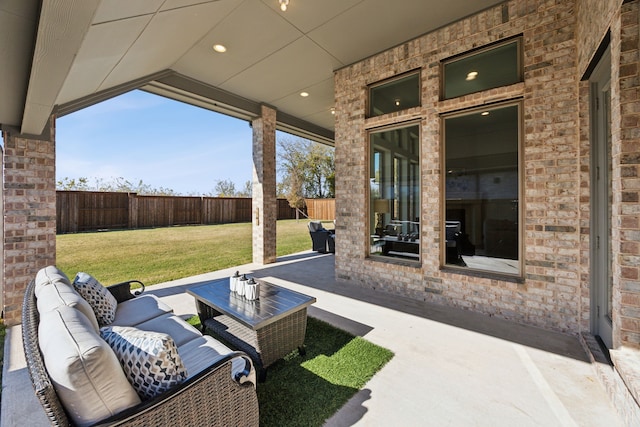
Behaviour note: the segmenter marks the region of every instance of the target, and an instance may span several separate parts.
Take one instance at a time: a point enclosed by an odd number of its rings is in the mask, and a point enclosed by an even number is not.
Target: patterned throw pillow
[[[187,372],[173,339],[167,334],[156,332],[146,331],[131,327],[110,326],[99,329],[103,339],[110,345],[121,364],[126,377],[143,400],[152,398],[183,382],[187,377]]]
[[[94,312],[98,322],[101,326],[108,325],[114,322],[117,305],[117,301],[113,295],[103,285],[90,275],[79,271],[74,280],[73,285],[78,292],[91,306]]]

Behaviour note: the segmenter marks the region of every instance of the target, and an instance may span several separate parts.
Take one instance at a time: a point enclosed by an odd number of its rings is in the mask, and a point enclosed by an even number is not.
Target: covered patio
[[[370,426],[404,425],[551,426],[621,426],[625,424],[609,400],[597,376],[598,367],[606,371],[606,364],[592,363],[577,338],[477,314],[357,287],[346,287],[335,280],[333,272],[335,267],[335,256],[304,252],[280,258],[271,265],[250,264],[153,286],[146,291],[158,296],[174,308],[177,314],[191,316],[196,310],[193,298],[185,293],[187,288],[205,280],[226,277],[236,270],[246,272],[274,283],[316,297],[318,301],[309,309],[309,315],[323,320],[393,351],[396,355],[373,379],[327,422],[329,426],[365,425]],[[33,392],[26,369],[21,347],[20,326],[10,328],[6,343],[3,382],[1,426],[47,426],[48,422]]]
[[[10,0],[0,6],[0,51],[3,55],[0,89],[0,123],[3,139],[3,250],[0,276],[2,315],[6,326],[18,325],[25,286],[40,268],[56,263],[55,194],[56,118],[136,88],[248,121],[253,128],[253,264],[247,268],[318,295],[318,309],[370,328],[366,336],[396,352],[397,358],[372,382],[371,395],[354,406],[368,424],[430,414],[440,423],[471,412],[468,424],[495,412],[526,425],[531,417],[555,416],[530,423],[589,425],[614,403],[628,424],[639,424],[640,340],[640,133],[640,0],[451,0],[444,5],[434,0],[336,0],[317,2],[290,0],[182,0],[130,1]],[[293,268],[329,259],[275,260],[275,137],[277,129],[336,147],[336,252],[333,264],[305,275]],[[505,62],[514,75],[483,84],[477,76],[494,76]],[[607,391],[580,381],[591,374],[594,366]],[[483,129],[479,122],[485,119],[498,120]],[[576,395],[565,400],[563,388]],[[414,405],[404,408],[401,395]]]

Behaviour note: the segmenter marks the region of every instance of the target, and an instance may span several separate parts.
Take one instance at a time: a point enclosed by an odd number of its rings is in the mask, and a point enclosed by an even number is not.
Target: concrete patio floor
[[[339,283],[334,278],[334,256],[306,252],[279,259],[277,263],[265,266],[250,264],[153,286],[146,290],[164,299],[180,315],[196,314],[193,299],[184,292],[188,287],[203,281],[227,276],[236,270],[315,297],[318,301],[309,309],[309,315],[322,319],[393,351],[396,355],[371,381],[325,424],[329,426],[519,426],[623,426],[623,421],[613,406],[577,338],[517,324],[465,311],[444,307]],[[20,326],[9,328],[5,346],[0,426],[44,426],[49,425],[33,393],[23,357]]]

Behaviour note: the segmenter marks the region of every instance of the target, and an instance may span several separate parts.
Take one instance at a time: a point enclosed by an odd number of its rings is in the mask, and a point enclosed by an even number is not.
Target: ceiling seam
[[[149,15],[151,17],[138,34],[135,40],[131,43],[123,54],[116,63],[109,71],[99,84],[95,91],[106,90],[107,88],[101,89],[105,83],[112,74],[119,66],[135,44],[136,44],[142,35],[146,30],[149,26],[153,20],[158,14],[161,6],[160,5],[153,14],[145,14],[140,16],[145,16]]]
[[[264,2],[264,0],[261,2],[273,13],[277,16],[286,21],[288,25],[292,27],[300,33],[300,37],[296,37],[295,39],[288,43],[273,51],[271,51],[263,56],[258,60],[248,65],[241,70],[235,73],[222,81],[218,86],[221,87],[230,80],[240,75],[248,70],[253,67],[259,64],[274,54],[281,51],[292,44],[299,40],[305,36],[304,32],[300,31],[296,26],[292,24],[287,20],[281,17],[281,14],[268,7]]]
[[[171,65],[171,67],[175,67],[184,57],[184,56],[200,43],[215,29],[226,19],[234,12],[243,4],[248,0],[244,0],[239,3],[236,7],[232,9],[221,19],[220,19],[218,23],[212,27],[201,37],[196,41],[179,57]],[[204,3],[210,3],[209,1]],[[202,2],[198,4],[203,4]],[[216,0],[214,1],[220,1]]]

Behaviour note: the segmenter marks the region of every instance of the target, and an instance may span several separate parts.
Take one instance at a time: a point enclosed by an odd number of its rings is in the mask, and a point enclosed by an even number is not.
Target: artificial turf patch
[[[258,384],[257,388],[260,410],[260,425],[264,427],[275,426],[320,426],[347,402],[356,393],[365,385],[367,381],[393,357],[393,353],[360,337],[356,337],[345,331],[336,328],[322,321],[309,317],[305,341],[306,355],[300,357],[296,351],[269,367],[266,382]]]

